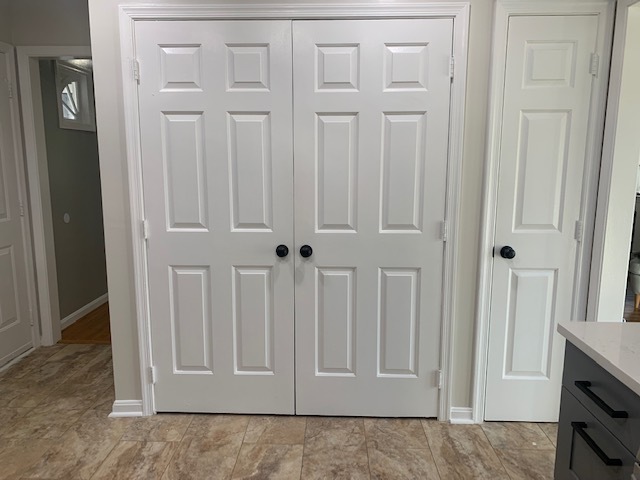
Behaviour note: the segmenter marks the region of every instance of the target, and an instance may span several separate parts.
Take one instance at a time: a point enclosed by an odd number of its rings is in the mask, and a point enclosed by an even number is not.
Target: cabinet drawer
[[[564,387],[562,393],[555,472],[555,480],[606,480],[623,479],[627,480],[631,478],[636,458]]]
[[[563,381],[563,385],[601,422],[632,452],[637,452],[640,446],[640,397],[629,389],[571,343],[567,343],[566,349]],[[623,413],[629,417],[624,418]]]

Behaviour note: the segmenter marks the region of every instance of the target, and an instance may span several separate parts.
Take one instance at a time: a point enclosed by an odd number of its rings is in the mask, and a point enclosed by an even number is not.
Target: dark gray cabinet
[[[555,476],[556,480],[587,480],[632,479],[636,456],[640,447],[640,398],[571,343],[567,343],[558,434]]]

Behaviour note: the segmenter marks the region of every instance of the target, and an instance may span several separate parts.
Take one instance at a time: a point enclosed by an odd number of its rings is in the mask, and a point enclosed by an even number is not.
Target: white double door
[[[148,269],[152,351],[156,371],[155,402],[157,411],[172,411],[391,416],[435,416],[438,412],[437,370],[439,365],[442,306],[443,246],[441,229],[445,214],[450,84],[449,72],[453,20],[431,20],[139,22],[135,32],[141,73],[139,91],[145,209],[149,226]],[[277,256],[277,246],[287,246],[288,256]]]

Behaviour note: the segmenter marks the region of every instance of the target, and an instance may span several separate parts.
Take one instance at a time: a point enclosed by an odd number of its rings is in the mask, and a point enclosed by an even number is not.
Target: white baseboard
[[[98,307],[102,305],[108,301],[108,293],[105,294],[97,298],[61,320],[61,330],[63,330],[74,323],[78,320]]]
[[[450,412],[450,424],[474,424],[473,415],[473,409],[468,407],[451,407]]]
[[[143,416],[142,400],[116,400],[113,404],[112,409],[112,413],[108,414],[110,418],[130,417],[139,417]]]

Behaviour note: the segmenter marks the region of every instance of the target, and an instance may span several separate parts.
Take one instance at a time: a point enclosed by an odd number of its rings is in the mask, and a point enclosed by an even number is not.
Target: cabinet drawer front
[[[628,480],[631,476],[635,462],[635,458],[567,389],[563,387],[559,426],[555,475],[555,480],[590,480],[594,479],[603,480],[623,479]]]
[[[632,452],[637,452],[640,446],[640,398],[634,393],[571,343],[567,343],[564,368],[563,385],[600,421]]]

